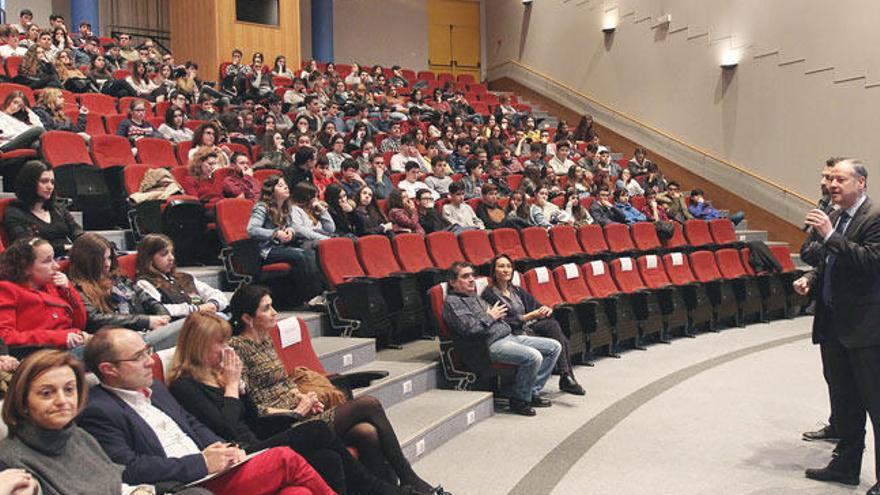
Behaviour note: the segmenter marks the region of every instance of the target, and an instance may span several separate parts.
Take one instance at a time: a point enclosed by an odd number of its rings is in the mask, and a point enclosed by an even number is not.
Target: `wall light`
[[[736,68],[739,62],[740,58],[740,54],[737,50],[729,49],[722,52],[721,65],[722,68],[728,70]]]
[[[605,13],[602,26],[602,31],[606,34],[610,34],[615,32],[618,22],[618,13],[616,9]]]

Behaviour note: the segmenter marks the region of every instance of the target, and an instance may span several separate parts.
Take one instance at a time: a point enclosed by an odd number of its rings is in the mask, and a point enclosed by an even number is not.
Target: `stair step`
[[[410,462],[414,462],[452,438],[494,414],[493,398],[491,392],[453,391],[433,389],[386,410],[388,417],[394,426],[405,456]]]
[[[16,197],[14,192],[4,192],[0,192],[0,199],[12,199]],[[0,189],[0,191],[2,191],[2,189]]]
[[[437,388],[437,377],[439,368],[437,362],[429,362],[374,361],[365,365],[347,370],[347,372],[370,371],[384,370],[389,372],[389,376],[381,380],[376,381],[368,387],[355,390],[353,395],[357,397],[365,395],[370,395],[376,397],[386,409],[394,405],[417,396],[427,391]]]
[[[736,231],[737,240],[745,242],[758,241],[762,241],[766,242],[768,239],[767,231],[763,230],[742,230]]]
[[[376,356],[376,347],[374,339],[345,337],[318,337],[312,339],[312,345],[322,364],[328,373],[345,373],[352,369],[367,365],[373,362]]]
[[[307,325],[309,330],[310,338],[314,338],[333,335],[330,331],[329,321],[325,313],[313,311],[279,311],[278,319],[281,319],[293,316],[299,316]]]
[[[225,276],[223,267],[217,266],[193,266],[191,267],[179,267],[178,270],[187,273],[216,289],[223,289],[223,280]]]
[[[129,247],[128,242],[130,230],[114,229],[112,230],[99,230],[89,231],[100,235],[109,241],[114,243],[118,250],[125,251],[133,250],[135,246]],[[82,224],[82,212],[71,212],[79,215],[80,226]]]
[[[748,220],[744,218],[739,224],[735,225],[734,229],[737,231],[748,230]]]
[[[77,224],[81,226],[83,225],[83,212],[79,211],[70,211],[71,214]]]

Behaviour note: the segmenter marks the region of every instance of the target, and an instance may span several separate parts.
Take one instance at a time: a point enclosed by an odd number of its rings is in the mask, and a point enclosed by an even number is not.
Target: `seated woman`
[[[62,50],[57,55],[55,59],[54,65],[63,86],[63,88],[74,93],[99,92],[99,89],[95,83],[79,70],[75,65],[70,50]]]
[[[224,178],[222,185],[222,195],[226,198],[242,198],[253,200],[259,197],[261,185],[253,176],[253,171],[248,156],[242,153],[236,152],[231,156],[231,173]]]
[[[0,136],[0,151],[9,151],[18,149],[37,148],[40,138],[44,132],[40,117],[30,109],[26,95],[20,91],[12,91],[4,99],[0,113],[0,128],[2,132]]]
[[[295,287],[298,293],[297,300],[305,300],[320,293],[323,288],[314,249],[299,247],[291,222],[290,213],[292,208],[289,189],[283,177],[276,175],[264,180],[258,202],[254,205],[247,228],[248,236],[260,241],[260,252],[265,264],[284,262],[290,264]]]
[[[184,125],[185,121],[185,114],[183,110],[175,106],[169,106],[165,113],[165,119],[158,129],[158,133],[165,139],[177,144],[186,141],[192,141],[194,135],[193,131]]]
[[[218,201],[222,199],[221,190],[222,185],[216,184],[213,178],[215,172],[219,167],[219,157],[220,153],[211,148],[205,148],[191,158],[188,167],[189,175],[185,177],[181,184],[186,194],[197,197],[207,210],[212,210]]]
[[[152,137],[161,138],[161,136],[146,119],[147,111],[149,103],[142,99],[134,99],[130,101],[127,116],[128,118],[121,122],[115,134],[128,138],[131,143],[135,143],[138,140],[145,137]]]
[[[84,106],[80,106],[76,122],[72,122],[69,116],[64,112],[65,104],[64,96],[61,90],[57,88],[46,88],[41,93],[38,101],[38,105],[34,108],[34,112],[38,115],[43,126],[47,130],[58,130],[79,133],[84,136],[86,130],[87,116],[89,112],[88,108]]]
[[[587,209],[582,206],[580,202],[580,192],[576,189],[570,186],[566,191],[564,204],[566,205],[565,211],[571,218],[573,226],[578,227],[585,225],[594,223],[594,220]]]
[[[59,77],[46,52],[42,46],[36,44],[29,47],[27,52],[23,58],[19,68],[19,73],[13,80],[13,82],[27,86],[32,89],[41,89],[49,87],[61,88],[61,83]]]
[[[181,319],[172,323],[167,311],[160,302],[145,294],[143,290],[131,280],[118,272],[118,263],[112,244],[97,233],[89,232],[81,236],[75,241],[71,250],[69,271],[71,279],[82,297],[87,313],[87,329],[93,333],[103,327],[122,327],[139,331],[146,342],[158,350],[176,346],[177,336],[183,323]]]
[[[227,308],[228,301],[222,292],[186,273],[177,271],[175,263],[173,242],[167,237],[160,234],[147,234],[138,245],[136,261],[137,285],[151,298],[161,303],[173,320],[183,318],[196,311],[222,312]]]
[[[537,190],[534,198],[534,202],[531,206],[530,211],[530,224],[548,228],[554,225],[571,223],[572,220],[566,212],[567,211],[561,209],[549,200],[549,192],[548,188],[542,185]]]
[[[75,239],[83,233],[83,229],[76,221],[63,203],[55,200],[55,182],[53,169],[41,161],[30,161],[21,169],[16,177],[15,188],[16,200],[6,208],[3,223],[9,240],[30,239],[37,236],[49,242],[56,256],[65,255]]]
[[[425,235],[424,229],[419,222],[419,215],[413,199],[404,191],[400,189],[395,189],[391,193],[388,199],[389,217],[392,223],[394,233],[415,233]]]
[[[72,349],[85,343],[89,335],[84,332],[86,325],[86,310],[79,295],[55,261],[52,247],[45,239],[33,238],[17,240],[0,254],[0,337],[11,349],[27,347],[55,347],[65,349]]]
[[[261,143],[261,149],[259,159],[254,165],[254,169],[270,168],[284,171],[293,165],[293,159],[290,154],[286,151],[284,134],[280,132],[276,131],[274,132],[266,132]]]
[[[387,234],[393,230],[393,224],[387,220],[379,208],[376,202],[376,198],[371,187],[367,186],[362,186],[356,194],[355,218],[356,236],[363,236],[373,234]]]
[[[335,225],[335,234],[342,236],[356,236],[357,234],[355,207],[353,200],[349,199],[347,193],[340,184],[335,183],[328,186],[325,192],[325,199],[328,206],[328,210]]]
[[[242,362],[228,343],[232,333],[231,327],[227,321],[211,313],[197,312],[188,317],[181,332],[169,376],[170,391],[185,409],[225,440],[236,443],[248,453],[271,447],[287,446],[301,454],[319,473],[336,493],[396,494],[403,490],[377,478],[355,459],[329,426],[323,421],[300,421],[313,412],[306,409],[312,402],[305,400],[299,402],[300,410],[289,418],[289,424],[276,428],[274,432],[260,436],[251,427],[253,406],[246,391],[241,391],[242,379]],[[269,428],[257,428],[261,432]]]
[[[335,225],[327,209],[327,204],[317,199],[318,192],[313,184],[306,182],[301,182],[294,185],[291,195],[292,206],[290,215],[292,227],[296,236],[302,241],[304,246],[313,247],[318,241],[330,238],[335,232]]]
[[[572,371],[569,348],[569,340],[564,334],[559,324],[552,316],[553,310],[540,304],[529,292],[511,282],[513,277],[513,262],[505,253],[495,257],[490,264],[489,277],[490,287],[483,291],[482,297],[489,305],[502,304],[508,309],[503,318],[515,334],[535,335],[556,340],[563,346],[554,371],[560,375],[559,387],[561,391],[576,395],[585,395],[585,391],[578,383]]]
[[[194,132],[192,141],[193,145],[188,154],[188,159],[192,159],[196,154],[206,148],[213,150],[217,153],[218,163],[218,167],[225,167],[229,165],[229,156],[231,152],[228,147],[219,145],[220,142],[221,130],[217,122],[210,121],[198,126]]]
[[[242,374],[250,395],[260,415],[279,413],[304,413],[301,418],[327,422],[341,439],[358,449],[360,461],[375,475],[392,483],[395,475],[401,484],[426,493],[446,493],[440,488],[433,488],[416,474],[404,456],[394,431],[380,402],[373,397],[365,396],[346,401],[340,392],[318,395],[299,389],[296,374],[289,376],[275,350],[269,333],[275,330],[277,313],[273,307],[271,293],[266,287],[251,285],[237,290],[232,299],[232,319],[235,335],[228,343],[237,353],[243,364]],[[308,375],[310,370],[299,368],[299,375]],[[388,464],[394,473],[387,471]]]
[[[152,101],[157,101],[156,94],[160,88],[150,80],[147,67],[142,61],[134,61],[131,65],[131,73],[125,79],[135,92],[137,97]]]
[[[645,191],[636,179],[632,176],[632,172],[627,167],[621,170],[620,176],[616,182],[615,185],[616,190],[625,190],[629,196],[643,195]]]

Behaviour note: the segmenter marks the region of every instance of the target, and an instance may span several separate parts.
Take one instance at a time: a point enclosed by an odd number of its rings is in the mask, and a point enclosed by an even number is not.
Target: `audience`
[[[242,198],[252,200],[257,199],[260,193],[261,184],[256,179],[253,174],[253,170],[251,166],[250,160],[246,154],[238,152],[232,154],[231,161],[230,171],[223,180],[222,187],[222,195],[226,198]]]
[[[625,189],[620,189],[613,192],[614,202],[614,207],[624,215],[624,219],[623,223],[630,225],[634,223],[646,221],[646,216],[630,204],[629,199],[629,195]]]
[[[332,237],[335,231],[335,226],[324,202],[318,199],[318,190],[311,184],[304,181],[293,186],[291,193],[291,210],[290,215],[292,228],[301,245],[312,250],[318,241]]]
[[[431,174],[424,179],[424,183],[435,193],[440,197],[444,197],[450,194],[449,190],[450,186],[453,182],[453,179],[447,175],[448,171],[448,165],[445,159],[438,155],[431,160]]]
[[[620,210],[616,206],[611,200],[611,194],[609,190],[603,187],[598,192],[597,197],[592,203],[589,209],[589,212],[595,222],[602,226],[612,223],[626,223],[627,219],[626,215]]]
[[[439,199],[440,195],[423,182],[418,179],[421,172],[421,166],[416,161],[410,161],[405,164],[405,176],[398,183],[397,188],[406,192],[410,198],[414,198],[417,192],[422,189],[428,189],[431,193],[434,200]]]
[[[22,91],[11,91],[4,99],[0,113],[0,151],[9,151],[28,148],[36,148],[40,138],[45,130],[38,113],[30,108],[27,98]]]
[[[420,217],[413,198],[409,193],[402,189],[395,189],[388,198],[389,218],[392,224],[392,229],[394,233],[415,233],[424,235],[425,232],[419,221]],[[421,189],[428,190],[425,187]]]
[[[165,112],[164,121],[158,128],[158,132],[163,138],[176,144],[186,141],[192,141],[195,133],[185,125],[185,111],[175,106],[169,106]]]
[[[393,232],[393,224],[385,216],[377,205],[377,198],[370,186],[364,186],[358,192],[356,196],[355,218],[356,234],[360,236],[375,234],[389,234]]]
[[[133,99],[129,104],[127,118],[120,123],[118,128],[116,134],[127,138],[133,143],[145,137],[161,137],[161,134],[157,132],[146,118],[148,102],[140,99]]]
[[[741,211],[728,215],[719,211],[712,206],[711,202],[705,200],[703,190],[696,188],[691,190],[688,210],[695,219],[706,220],[712,220],[722,218],[729,218],[734,225],[739,224],[744,218],[745,214]]]
[[[681,192],[679,183],[673,181],[668,183],[665,191],[658,193],[657,198],[658,202],[664,205],[670,218],[680,223],[683,223],[688,220],[695,219],[690,212],[683,196]]]

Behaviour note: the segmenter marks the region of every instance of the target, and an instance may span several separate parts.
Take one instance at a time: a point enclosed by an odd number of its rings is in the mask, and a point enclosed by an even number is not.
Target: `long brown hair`
[[[162,234],[147,234],[140,242],[137,247],[136,264],[136,273],[138,278],[146,280],[158,288],[165,288],[169,287],[165,274],[156,269],[152,262],[153,256],[165,249],[174,249],[174,245],[170,238]],[[187,292],[195,292],[195,287],[192,278],[183,273],[177,273],[176,262],[171,268],[170,272],[167,276],[174,278]]]
[[[288,226],[288,221],[291,208],[290,198],[287,199],[280,208],[277,205],[274,196],[274,192],[275,188],[280,181],[284,180],[283,176],[279,175],[273,175],[266,179],[262,186],[260,194],[260,201],[266,205],[268,215],[277,228],[282,229]]]
[[[232,335],[232,327],[225,319],[213,313],[205,311],[198,311],[189,315],[186,319],[179,334],[170,372],[168,378],[168,382],[172,383],[178,379],[187,376],[201,382],[212,377],[221,386],[225,386],[216,370],[208,364],[209,357],[208,352],[210,343],[216,341],[226,341]]]
[[[78,285],[82,294],[95,306],[104,313],[109,313],[115,311],[115,305],[112,300],[113,274],[117,267],[117,262],[112,245],[103,237],[97,233],[87,232],[75,240],[69,254],[70,258],[69,274],[74,283]],[[106,277],[103,273],[104,254],[105,250],[110,250],[111,256],[111,275]]]
[[[88,388],[85,378],[85,374],[81,363],[67,352],[56,350],[39,350],[23,360],[11,378],[8,392],[5,398],[2,410],[2,418],[13,433],[22,423],[29,421],[27,411],[28,407],[27,399],[31,385],[38,376],[45,372],[58,367],[70,367],[74,372],[77,384],[77,411],[81,411],[86,401]]]

